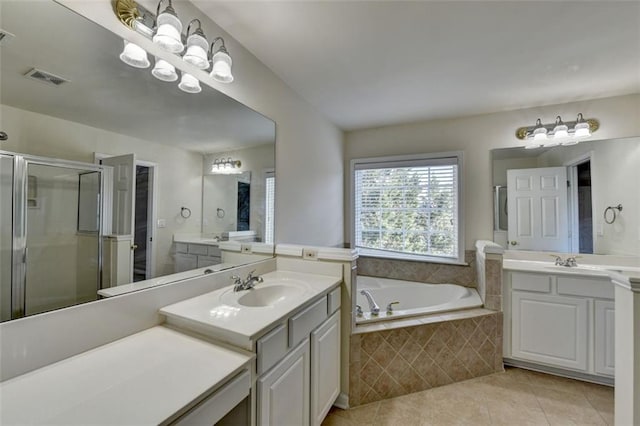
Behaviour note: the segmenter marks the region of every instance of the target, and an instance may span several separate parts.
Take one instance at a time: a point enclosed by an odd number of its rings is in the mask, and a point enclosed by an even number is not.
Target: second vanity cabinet
[[[614,321],[613,286],[608,277],[594,276],[564,273],[553,274],[516,271],[506,271],[505,290],[505,357],[598,376],[614,376]]]
[[[297,425],[320,425],[339,394],[340,388],[340,287],[288,318],[285,323],[279,325],[257,341],[257,424],[262,426]]]

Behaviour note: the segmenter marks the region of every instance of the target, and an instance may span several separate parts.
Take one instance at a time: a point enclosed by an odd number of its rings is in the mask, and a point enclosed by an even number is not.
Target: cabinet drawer
[[[553,277],[548,275],[531,273],[517,272],[511,272],[511,282],[513,290],[519,290],[545,293],[549,293],[551,289],[551,284]]]
[[[571,277],[557,276],[557,288],[558,294],[610,299],[614,300],[614,284],[608,279],[596,279],[584,277]]]
[[[214,424],[221,419],[244,399],[248,396],[251,386],[251,377],[248,370],[244,370],[215,392],[213,395],[206,399],[181,417],[173,424],[182,426],[191,425]]]
[[[338,309],[340,308],[341,304],[341,287],[339,286],[329,293],[327,297],[328,309],[328,314],[329,316]]]
[[[289,334],[289,348],[294,346],[308,336],[310,332],[323,322],[327,317],[327,298],[323,297],[299,313],[290,318],[288,322]]]
[[[184,243],[175,243],[175,249],[177,253],[188,253],[188,244]]]
[[[208,255],[211,256],[217,257],[221,257],[221,251],[219,247],[213,246],[208,246]]]
[[[288,349],[288,337],[286,325],[280,325],[257,341],[257,352],[258,356],[257,361],[257,374],[260,375],[268,370],[280,360],[284,357]]]
[[[208,254],[207,245],[189,244],[188,247],[188,252],[191,254],[202,255],[206,255]]]
[[[200,268],[208,266],[215,265],[220,263],[220,257],[204,256],[199,256],[201,255],[197,256],[197,267]]]

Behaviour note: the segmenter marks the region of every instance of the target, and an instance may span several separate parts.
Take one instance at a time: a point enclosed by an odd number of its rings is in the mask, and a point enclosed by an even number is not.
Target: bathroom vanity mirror
[[[156,58],[148,54],[150,66],[145,69],[131,67],[118,59],[124,44],[120,37],[53,1],[3,2],[0,27],[6,35],[0,43],[0,104],[3,130],[9,139],[0,143],[0,151],[25,154],[41,158],[90,164],[99,161],[114,165],[115,174],[123,162],[133,163],[132,222],[127,233],[118,231],[115,222],[102,223],[102,229],[97,229],[96,216],[84,216],[79,208],[72,213],[74,233],[103,233],[103,274],[108,265],[106,242],[110,233],[115,244],[129,238],[125,253],[131,256],[130,280],[169,276],[176,272],[175,236],[219,232],[206,226],[213,223],[211,212],[203,207],[203,195],[216,191],[217,205],[237,216],[228,205],[238,205],[238,187],[228,191],[223,182],[207,181],[211,168],[210,159],[228,153],[241,157],[248,187],[243,188],[250,198],[243,205],[249,228],[256,230],[257,240],[264,241],[264,171],[274,166],[275,122],[201,82],[201,93],[186,93],[178,88],[182,70],[177,69],[178,81],[167,82],[156,79],[151,73]],[[12,240],[16,227],[8,210],[0,218],[2,237],[1,294],[10,294],[17,289],[11,277]],[[73,185],[82,206],[106,201],[115,190],[109,187],[109,173],[105,172],[101,182],[105,184],[100,200],[88,192],[99,183],[94,176],[84,175]],[[38,251],[78,251],[72,240],[59,238],[57,226],[51,220]],[[28,200],[34,207],[30,211],[46,217],[57,194],[48,193],[45,180],[38,182],[38,195]],[[2,211],[13,202],[11,178],[13,163],[10,156],[2,160]],[[55,264],[43,262],[48,280],[69,280],[82,275],[70,267],[64,274],[54,274]],[[244,160],[243,152],[259,151],[260,161]],[[114,206],[111,214],[116,218],[121,212]],[[44,285],[37,282],[26,282],[26,286]],[[242,263],[241,256],[236,256],[233,264]]]
[[[625,255],[640,255],[640,193],[637,187],[640,182],[640,137],[612,140],[584,141],[572,146],[558,146],[534,149],[514,148],[492,149],[494,213],[494,241],[511,250],[528,250],[562,252]]]

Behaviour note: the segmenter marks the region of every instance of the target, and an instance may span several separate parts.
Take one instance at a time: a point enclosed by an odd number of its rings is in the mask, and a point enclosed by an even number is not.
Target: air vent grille
[[[45,71],[34,68],[25,74],[25,77],[39,81],[50,85],[59,86],[70,81],[64,78]]]

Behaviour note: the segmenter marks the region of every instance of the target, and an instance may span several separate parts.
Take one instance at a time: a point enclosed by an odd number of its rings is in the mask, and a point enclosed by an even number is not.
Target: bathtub
[[[429,284],[391,279],[362,276],[357,276],[357,294],[356,303],[362,307],[363,316],[356,316],[356,323],[364,323],[451,311],[479,307],[483,305],[481,298],[475,289],[452,284]],[[365,297],[360,294],[361,290],[368,290],[380,308],[379,316],[373,316],[369,311],[369,305]],[[400,302],[394,305],[392,314],[387,314],[386,307],[390,302]]]

